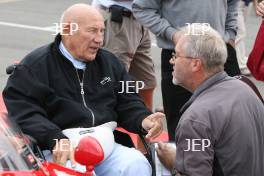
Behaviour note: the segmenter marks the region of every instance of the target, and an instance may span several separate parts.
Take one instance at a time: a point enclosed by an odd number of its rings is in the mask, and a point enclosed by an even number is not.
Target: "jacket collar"
[[[186,110],[195,100],[199,95],[207,89],[211,87],[219,82],[221,82],[225,79],[234,79],[227,75],[225,71],[220,71],[222,72],[219,72],[210,77],[206,80],[200,85],[198,87],[194,92],[190,99],[184,104],[180,111],[181,116]]]

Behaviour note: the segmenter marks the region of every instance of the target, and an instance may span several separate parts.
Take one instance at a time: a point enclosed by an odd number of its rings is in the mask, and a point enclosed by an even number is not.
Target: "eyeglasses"
[[[174,51],[172,54],[171,60],[172,58],[172,61],[174,61],[178,58],[183,58],[196,59],[193,57],[185,56],[177,55]]]

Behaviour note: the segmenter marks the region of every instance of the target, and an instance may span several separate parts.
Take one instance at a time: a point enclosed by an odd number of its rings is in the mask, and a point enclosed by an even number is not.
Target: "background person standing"
[[[93,0],[92,5],[100,9],[102,13],[105,18],[106,27],[104,40],[103,47],[116,55],[119,60],[123,63],[128,73],[132,76],[133,80],[138,81],[144,81],[144,88],[139,90],[139,94],[148,108],[152,111],[153,107],[153,93],[156,86],[156,79],[154,69],[154,64],[152,60],[150,52],[151,48],[151,42],[150,38],[149,31],[140,24],[133,15],[131,10],[132,6],[132,0]]]

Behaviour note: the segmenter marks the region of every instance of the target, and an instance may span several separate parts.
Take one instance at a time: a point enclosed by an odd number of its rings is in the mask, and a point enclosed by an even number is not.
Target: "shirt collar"
[[[197,88],[193,93],[193,94],[189,100],[183,105],[180,111],[181,114],[190,106],[199,95],[207,89],[216,84],[219,82],[223,81],[225,79],[235,79],[228,76],[225,71],[221,71],[212,76],[206,80],[200,85]]]
[[[63,43],[62,42],[61,40],[59,47],[59,48],[61,52],[65,57],[66,58],[71,62],[76,69],[80,69],[84,70],[86,67],[86,63],[85,63],[74,58],[68,51],[65,47]]]

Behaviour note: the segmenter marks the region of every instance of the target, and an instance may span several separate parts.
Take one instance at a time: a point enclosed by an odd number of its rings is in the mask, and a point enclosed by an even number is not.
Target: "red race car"
[[[81,164],[86,166],[86,172],[82,173],[72,170],[56,164],[45,161],[41,161],[38,157],[36,157],[29,145],[28,137],[21,132],[17,126],[9,121],[5,113],[0,113],[0,172],[0,176],[91,176],[95,175],[93,172],[94,165],[95,165],[104,159],[104,153],[102,148],[98,141],[94,138],[89,136],[84,137],[79,143],[75,150],[75,160]],[[85,147],[85,146],[89,145],[89,148]],[[86,159],[89,158],[89,160]]]

